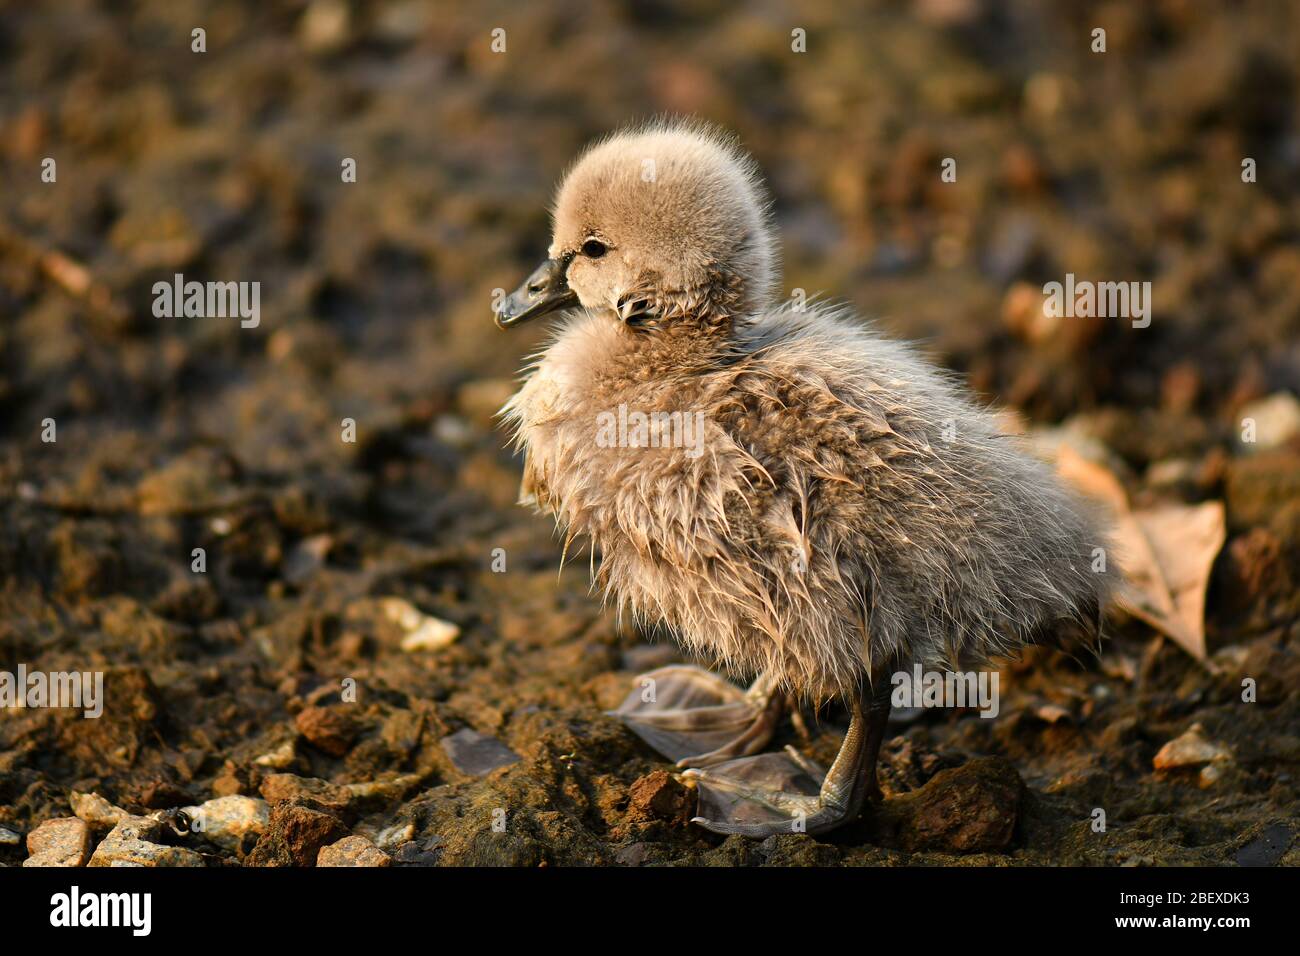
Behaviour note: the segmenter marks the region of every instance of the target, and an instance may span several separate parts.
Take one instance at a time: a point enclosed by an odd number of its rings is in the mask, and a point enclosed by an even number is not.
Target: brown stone
[[[96,849],[88,865],[94,867],[129,866],[162,867],[204,867],[205,863],[199,854],[189,849],[153,842],[162,837],[165,823],[155,818],[129,816],[118,823]]]
[[[352,801],[352,795],[343,787],[318,778],[301,777],[291,773],[279,773],[266,776],[260,786],[260,795],[270,803],[291,802],[308,805],[330,812],[344,813]]]
[[[337,816],[300,806],[281,803],[272,808],[269,826],[247,858],[247,864],[252,866],[284,867],[288,866],[313,867],[321,848],[338,841],[349,833]]]
[[[692,798],[687,788],[672,775],[664,770],[656,770],[634,782],[629,791],[629,815],[635,819],[643,820],[688,821],[691,815]]]
[[[1023,793],[1023,784],[1015,768],[1001,757],[976,759],[960,767],[941,771],[919,790],[900,798],[902,817],[899,834],[903,846],[912,851],[927,850],[954,852],[998,851],[1006,848],[1013,838]]]
[[[238,852],[241,847],[250,846],[265,830],[269,822],[269,808],[266,801],[252,797],[240,795],[229,795],[213,799],[196,806],[188,806],[184,808],[191,821],[191,829],[210,842],[232,852]]]
[[[332,756],[341,757],[348,753],[357,734],[357,727],[351,717],[336,708],[312,706],[303,709],[296,717],[295,723],[299,733],[318,749]]]
[[[48,820],[29,833],[26,840],[29,858],[22,863],[26,867],[78,867],[86,865],[91,855],[91,827],[82,820],[74,817]]]
[[[391,865],[391,858],[365,837],[353,835],[321,848],[318,854],[316,865],[320,867],[383,867]]]
[[[132,815],[110,803],[97,793],[83,793],[73,790],[70,797],[70,805],[76,817],[94,826],[111,828]]]
[[[1254,527],[1244,534],[1233,538],[1228,547],[1223,572],[1233,586],[1229,590],[1228,599],[1241,608],[1247,608],[1259,601],[1281,591],[1288,584],[1282,545],[1276,535],[1264,527]]]
[[[1271,451],[1232,460],[1228,470],[1225,490],[1230,528],[1237,530],[1246,530],[1255,525],[1269,526],[1280,503],[1294,500],[1300,496],[1300,456],[1287,451]]]

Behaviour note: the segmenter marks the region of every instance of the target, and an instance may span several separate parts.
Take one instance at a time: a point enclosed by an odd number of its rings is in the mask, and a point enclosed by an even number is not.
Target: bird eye
[[[605,244],[596,239],[592,238],[586,240],[581,247],[581,251],[583,255],[589,258],[596,259],[602,257],[607,251]]]

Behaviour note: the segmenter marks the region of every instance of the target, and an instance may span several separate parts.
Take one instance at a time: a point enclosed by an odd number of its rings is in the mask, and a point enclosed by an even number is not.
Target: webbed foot
[[[781,717],[785,698],[775,690],[776,681],[761,675],[747,691],[701,668],[687,665],[669,665],[639,676],[637,686],[613,714],[622,718],[629,728],[659,753],[683,767],[706,767],[757,753],[768,744]]]
[[[697,816],[691,821],[714,832],[762,837],[778,833],[808,832],[810,821],[815,828],[825,815],[819,803],[823,771],[809,763],[791,747],[782,752],[768,753],[727,762],[708,769],[687,769],[682,776],[698,790]]]
[[[691,821],[717,833],[763,837],[783,833],[823,833],[855,820],[867,799],[880,795],[876,781],[876,763],[889,713],[889,696],[877,690],[866,704],[861,698],[853,701],[851,722],[839,752],[829,772],[825,773],[794,750],[735,760],[707,769],[689,769],[682,775],[698,787],[698,816]]]

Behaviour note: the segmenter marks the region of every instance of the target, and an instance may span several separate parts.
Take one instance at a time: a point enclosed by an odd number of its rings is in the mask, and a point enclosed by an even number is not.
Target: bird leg
[[[714,832],[759,837],[791,832],[822,833],[855,820],[867,800],[881,798],[875,769],[890,710],[890,685],[879,679],[872,688],[855,695],[850,703],[851,719],[844,741],[830,770],[825,774],[791,747],[783,754],[776,753],[736,760],[708,769],[688,769],[682,776],[699,786],[699,815],[692,821]]]
[[[637,686],[613,714],[620,717],[645,742],[680,767],[705,767],[757,753],[768,744],[782,715],[785,697],[776,691],[777,681],[768,675],[760,675],[746,691],[701,668],[685,665],[670,665],[639,676]]]

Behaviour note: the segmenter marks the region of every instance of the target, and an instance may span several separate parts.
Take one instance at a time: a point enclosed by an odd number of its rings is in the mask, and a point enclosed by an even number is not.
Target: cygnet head
[[[589,147],[564,177],[555,200],[549,258],[499,308],[496,322],[504,328],[570,305],[610,311],[612,318],[639,332],[687,323],[705,330],[727,327],[734,318],[756,312],[770,302],[777,280],[777,257],[768,217],[768,204],[756,165],[729,137],[699,123],[657,124],[617,133]]]

